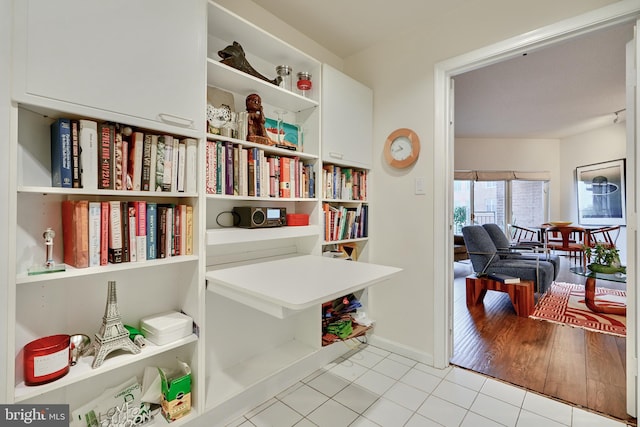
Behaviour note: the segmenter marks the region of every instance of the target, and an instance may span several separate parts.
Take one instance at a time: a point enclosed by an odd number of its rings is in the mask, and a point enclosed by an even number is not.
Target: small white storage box
[[[151,316],[141,319],[140,323],[141,331],[145,338],[157,345],[164,345],[188,336],[192,333],[192,318],[182,313],[176,311],[172,311]]]

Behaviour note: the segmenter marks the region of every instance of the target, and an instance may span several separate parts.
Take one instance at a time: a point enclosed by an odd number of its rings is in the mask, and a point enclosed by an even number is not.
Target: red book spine
[[[146,224],[146,201],[137,201],[135,202],[137,226],[136,231],[136,239],[137,261],[143,261],[147,259],[146,251],[147,247]]]
[[[101,204],[101,225],[100,254],[100,265],[108,265],[108,254],[109,232],[109,217],[110,207],[109,202],[103,201]]]

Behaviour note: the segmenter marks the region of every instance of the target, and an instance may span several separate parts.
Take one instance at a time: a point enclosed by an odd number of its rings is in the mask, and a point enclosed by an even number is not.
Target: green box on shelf
[[[166,420],[170,422],[174,421],[188,414],[191,408],[191,391],[192,379],[190,367],[185,362],[178,361],[179,368],[176,372],[166,373],[163,369],[159,368],[161,380],[162,404],[162,412]]]

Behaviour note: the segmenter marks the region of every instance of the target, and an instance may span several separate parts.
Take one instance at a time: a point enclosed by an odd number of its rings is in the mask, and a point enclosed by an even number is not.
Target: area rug
[[[546,293],[542,296],[530,318],[538,319],[604,333],[620,336],[626,336],[626,317],[618,315],[595,313],[588,309],[585,304],[585,293],[584,286],[580,285],[560,282],[554,282]],[[608,305],[614,307],[624,306],[626,302],[626,292],[621,290],[615,290],[596,286],[596,303],[600,305]]]

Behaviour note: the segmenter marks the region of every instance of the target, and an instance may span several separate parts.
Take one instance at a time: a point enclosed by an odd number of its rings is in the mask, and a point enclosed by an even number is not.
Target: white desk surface
[[[208,289],[233,298],[230,292],[242,299],[242,295],[249,298],[261,300],[291,310],[301,310],[326,302],[385,280],[403,270],[399,268],[311,255],[303,255],[294,257],[211,271],[207,272]]]

